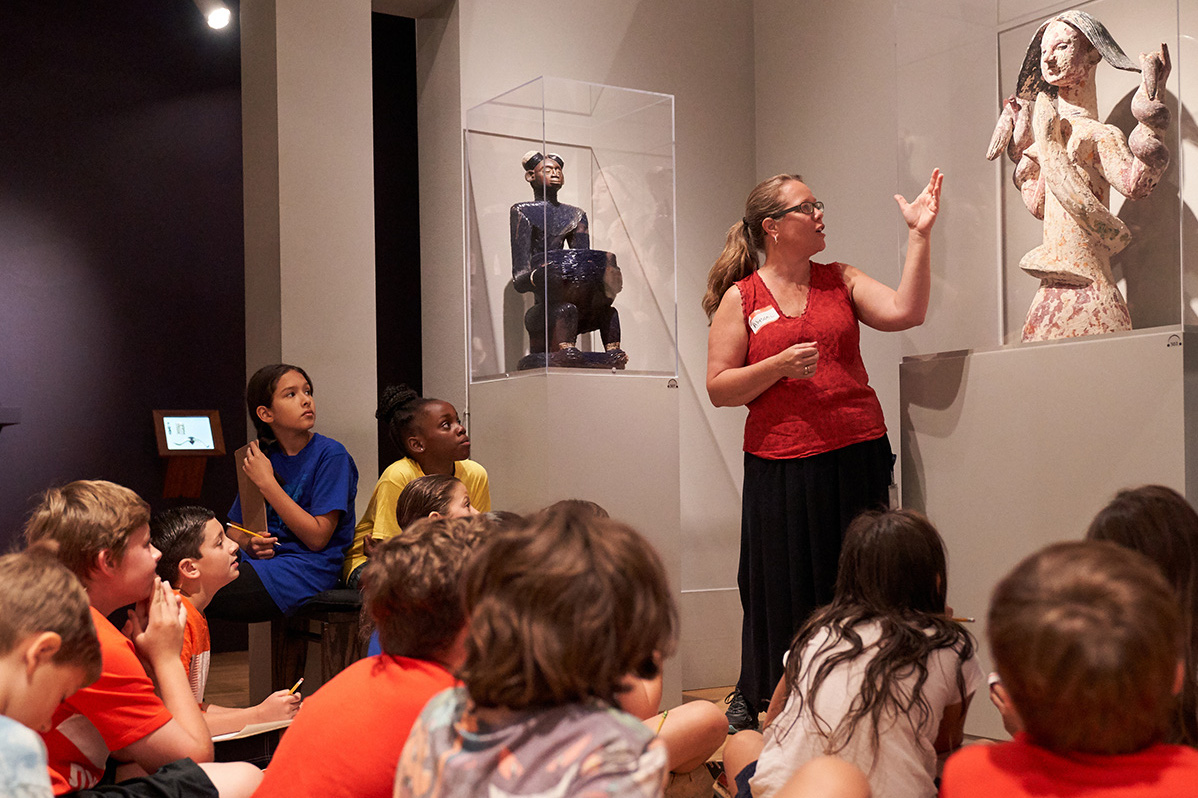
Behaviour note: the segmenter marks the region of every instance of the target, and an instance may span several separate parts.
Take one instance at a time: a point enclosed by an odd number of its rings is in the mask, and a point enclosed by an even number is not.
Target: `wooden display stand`
[[[202,485],[208,458],[226,454],[218,410],[191,411],[153,410],[153,414],[159,455],[168,461],[164,481],[163,498],[200,498]],[[206,448],[183,448],[188,443],[181,444],[172,436],[168,435],[168,428],[174,419],[202,420],[206,418],[211,436],[211,446]],[[194,442],[196,438],[192,437],[186,441]]]

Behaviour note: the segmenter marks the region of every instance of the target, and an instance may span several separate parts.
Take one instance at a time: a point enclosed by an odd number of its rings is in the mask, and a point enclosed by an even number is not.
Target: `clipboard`
[[[249,443],[234,452],[234,465],[236,470],[240,503],[242,514],[241,525],[252,531],[268,534],[268,530],[265,500],[260,490],[250,479],[242,467],[250,447]]]

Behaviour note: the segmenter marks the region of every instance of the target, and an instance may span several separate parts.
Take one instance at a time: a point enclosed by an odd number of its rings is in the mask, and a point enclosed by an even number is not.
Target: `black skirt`
[[[804,458],[769,460],[745,453],[741,543],[738,584],[743,612],[741,670],[737,685],[751,708],[763,709],[783,673],[782,657],[801,625],[813,611],[833,598],[842,540],[847,526],[861,511],[888,507],[893,458],[887,436],[876,439]]]

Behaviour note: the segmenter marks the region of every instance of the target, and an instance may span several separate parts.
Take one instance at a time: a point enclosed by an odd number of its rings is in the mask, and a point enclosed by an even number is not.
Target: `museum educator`
[[[783,673],[782,657],[798,627],[815,608],[832,600],[843,532],[858,511],[887,505],[893,460],[880,404],[869,382],[859,350],[859,321],[881,331],[902,331],[923,323],[928,306],[930,286],[930,234],[938,213],[943,176],[937,168],[921,194],[910,204],[901,195],[894,196],[908,229],[908,250],[897,291],[844,263],[814,263],[811,258],[825,248],[824,206],[798,175],[778,175],[760,183],[747,198],[744,217],[729,228],[725,247],[709,274],[703,306],[710,319],[706,389],[714,406],[746,405],[741,542],[738,581],[743,613],[741,672],[727,712],[732,728],[756,728],[757,717]]]

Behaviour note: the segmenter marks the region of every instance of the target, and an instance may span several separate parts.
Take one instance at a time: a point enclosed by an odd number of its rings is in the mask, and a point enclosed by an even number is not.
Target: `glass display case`
[[[922,2],[896,3],[899,164],[899,186],[916,186],[933,165],[946,171],[945,212],[937,227],[933,254],[934,286],[928,324],[910,334],[904,355],[970,348],[979,351],[1022,344],[1023,326],[1041,281],[1020,268],[1021,259],[1044,242],[1044,225],[1027,210],[1012,177],[1016,165],[1004,154],[989,162],[985,154],[1005,99],[1013,94],[1029,44],[1041,23],[1073,7],[1097,18],[1135,64],[1141,52],[1154,52],[1166,43],[1172,58],[1172,73],[1166,81],[1163,101],[1172,116],[1162,138],[1172,160],[1152,194],[1133,202],[1110,188],[1109,208],[1131,234],[1131,243],[1109,258],[1113,280],[1127,303],[1133,331],[1198,324],[1198,261],[1185,257],[1198,231],[1191,208],[1198,185],[1182,185],[1183,163],[1192,151],[1194,123],[1188,108],[1197,89],[1185,79],[1185,66],[1197,46],[1179,32],[1194,24],[1195,13],[1173,0],[1097,0],[1080,3],[1047,3],[1042,0],[968,0],[958,5]],[[1104,60],[1096,66],[1097,121],[1119,128],[1124,141],[1136,125],[1129,106],[1140,81],[1139,73],[1117,69]]]
[[[1144,0],[1134,3],[1102,0],[1076,5],[1103,23],[1134,64],[1139,64],[1139,53],[1156,51],[1164,41],[1174,59],[1173,70],[1166,83],[1164,101],[1172,116],[1162,139],[1171,156],[1167,170],[1149,197],[1129,201],[1113,188],[1109,192],[1109,209],[1127,227],[1132,239],[1126,247],[1110,256],[1111,274],[1130,311],[1133,331],[1198,321],[1191,304],[1194,298],[1192,275],[1190,296],[1183,299],[1184,266],[1181,245],[1181,215],[1180,166],[1183,156],[1180,134],[1183,124],[1192,128],[1193,121],[1179,118],[1178,10],[1176,0]],[[1011,178],[1015,166],[1005,154],[1000,157],[1002,178],[999,184],[1002,232],[1003,344],[1019,343],[1026,316],[1040,281],[1022,270],[1020,263],[1024,255],[1042,243],[1044,224],[1029,212]],[[1117,69],[1103,61],[1095,74],[1099,121],[1117,127],[1125,140],[1137,123],[1131,112],[1131,101],[1141,81],[1140,73]],[[1044,20],[1073,6],[1065,4],[998,32],[999,88],[1002,98],[1013,94],[1029,43]]]
[[[617,375],[677,375],[673,96],[543,76],[468,110],[465,118],[466,220],[469,364],[472,383],[560,369],[604,370]]]

